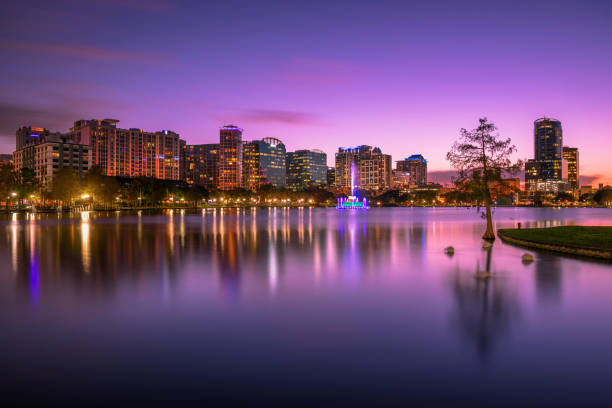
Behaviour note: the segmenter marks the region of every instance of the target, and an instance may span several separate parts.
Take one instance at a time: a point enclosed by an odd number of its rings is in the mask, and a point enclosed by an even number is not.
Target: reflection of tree
[[[492,247],[487,252],[486,271],[479,271],[477,265],[476,277],[471,273],[456,273],[452,281],[452,288],[457,306],[455,310],[457,325],[463,335],[475,343],[478,353],[482,359],[487,359],[491,354],[495,345],[505,333],[509,331],[511,324],[518,318],[519,311],[516,296],[511,290],[507,282],[493,274],[490,278],[479,279],[478,276],[485,276],[490,273]]]

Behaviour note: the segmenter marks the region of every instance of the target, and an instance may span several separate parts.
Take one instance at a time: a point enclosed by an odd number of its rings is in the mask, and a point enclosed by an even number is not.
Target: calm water
[[[159,403],[200,399],[253,404],[256,398],[284,404],[417,402],[434,405],[461,401],[489,405],[600,405],[612,403],[612,265],[536,252],[534,263],[525,267],[519,257],[527,251],[496,241],[490,253],[480,247],[483,221],[473,209],[400,209],[339,213],[334,209],[274,209],[120,214],[5,216],[0,222],[0,367],[2,396],[8,398],[109,402],[136,399]],[[612,211],[603,209],[505,209],[495,211],[496,227],[580,224],[612,225]],[[494,275],[488,282],[474,280],[475,271],[489,269]],[[454,257],[445,256],[443,249],[452,244],[456,251]]]

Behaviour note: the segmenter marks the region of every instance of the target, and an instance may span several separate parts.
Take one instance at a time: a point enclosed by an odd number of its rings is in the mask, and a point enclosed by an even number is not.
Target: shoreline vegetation
[[[498,230],[498,235],[504,242],[526,248],[537,250],[543,250],[570,255],[602,259],[612,261],[612,226],[558,226],[560,227],[540,228],[514,229],[502,229]]]
[[[92,211],[101,212],[114,211],[157,210],[180,209],[193,210],[222,208],[226,209],[237,208],[335,208],[335,205],[303,202],[305,203],[280,203],[276,204],[270,203],[260,204],[244,203],[204,204],[192,205],[179,203],[166,205],[144,206],[133,206],[127,205],[105,206],[78,205],[70,207],[65,205],[63,208],[57,206],[39,207],[34,210],[28,206],[24,206],[7,208],[0,208],[0,214],[21,213],[52,213],[71,212]],[[468,209],[477,208],[477,205],[439,205],[424,204],[402,205],[391,205],[386,203],[381,205],[372,204],[372,208],[459,208]],[[610,208],[606,206],[541,206],[519,205],[499,205],[495,208],[523,208],[546,209],[574,208],[578,209],[591,208]]]

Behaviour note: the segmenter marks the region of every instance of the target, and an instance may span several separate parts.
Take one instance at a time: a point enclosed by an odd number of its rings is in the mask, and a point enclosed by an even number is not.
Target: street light
[[[86,199],[90,197],[90,195],[85,193],[86,194],[81,195],[81,199]]]

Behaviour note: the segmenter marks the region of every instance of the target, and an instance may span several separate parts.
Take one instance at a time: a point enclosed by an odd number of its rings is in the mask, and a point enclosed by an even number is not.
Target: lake
[[[227,404],[337,405],[411,403],[421,406],[466,403],[477,405],[609,405],[612,401],[612,264],[519,249],[496,240],[490,252],[482,248],[484,221],[473,208],[378,208],[340,212],[326,208],[276,209],[167,210],[159,213],[5,214],[0,221],[0,366],[2,397],[30,401],[62,401],[106,404],[133,401],[157,404],[204,401]],[[495,228],[567,225],[612,225],[612,209],[497,208],[494,214]],[[524,266],[520,256],[526,252],[534,254],[535,262]],[[491,271],[490,280],[475,280],[476,271]],[[453,245],[455,256],[445,255],[444,248]]]

